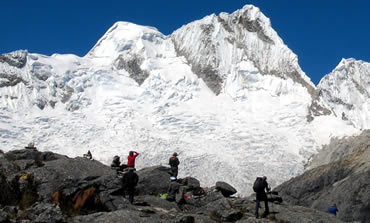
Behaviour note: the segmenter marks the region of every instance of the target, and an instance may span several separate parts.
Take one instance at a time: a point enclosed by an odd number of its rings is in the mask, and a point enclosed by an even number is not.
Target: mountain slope
[[[351,139],[355,143],[363,141],[356,146],[351,153],[339,160],[334,162],[316,167],[295,178],[291,179],[275,189],[291,204],[304,206],[317,209],[325,212],[329,206],[336,203],[339,209],[338,216],[341,220],[348,221],[353,221],[370,222],[370,212],[368,211],[370,207],[370,184],[369,180],[370,174],[370,131],[366,130],[358,137],[354,137],[350,139],[344,139],[337,141],[333,140],[332,144],[336,145],[347,144]]]
[[[165,36],[152,27],[146,27],[124,22],[115,23],[86,56],[58,55],[46,56],[25,51],[19,51],[0,56],[0,116],[1,145],[4,151],[20,148],[33,139],[41,151],[50,150],[70,156],[80,156],[90,149],[94,157],[108,165],[114,155],[121,155],[123,162],[130,149],[141,153],[137,161],[138,167],[162,164],[167,164],[169,156],[175,151],[180,154],[179,176],[194,176],[204,180],[203,185],[212,185],[217,180],[231,181],[241,194],[251,193],[251,184],[257,175],[268,175],[271,184],[275,185],[303,172],[306,161],[334,136],[338,137],[357,133],[358,129],[331,113],[325,103],[317,96],[316,89],[297,64],[297,57],[284,44],[270,26],[269,20],[254,6],[246,6],[232,14],[211,15],[181,28],[169,36]]]
[[[343,59],[333,71],[321,80],[318,86],[322,98],[331,108],[337,116],[352,123],[356,127],[362,129],[370,129],[370,63],[353,59],[353,58],[349,59]]]

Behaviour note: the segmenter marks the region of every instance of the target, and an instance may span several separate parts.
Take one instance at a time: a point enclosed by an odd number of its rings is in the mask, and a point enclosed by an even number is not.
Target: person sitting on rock
[[[258,210],[260,206],[260,201],[264,201],[265,205],[265,211],[263,215],[263,217],[267,217],[265,216],[269,215],[269,209],[267,195],[265,191],[265,189],[268,193],[270,190],[270,189],[267,182],[267,177],[265,176],[261,177],[263,178],[258,177],[255,182],[253,188],[253,189],[256,193],[256,210],[255,214],[257,219],[259,217]]]
[[[113,158],[111,165],[111,168],[117,170],[117,172],[119,171],[123,172],[122,171],[127,168],[127,165],[125,164],[121,164],[120,159],[121,158],[117,155],[116,154]]]
[[[126,172],[123,176],[122,180],[124,192],[123,193],[123,197],[125,197],[125,191],[127,191],[129,195],[129,201],[132,205],[133,204],[134,198],[135,188],[139,180],[139,178],[137,174],[136,173],[134,168],[129,168],[128,172]]]
[[[92,159],[92,155],[89,149],[88,152],[85,154],[83,154],[83,158],[84,157],[91,160]]]
[[[171,158],[169,160],[169,164],[171,168],[171,170],[172,176],[173,176],[177,178],[178,174],[178,166],[180,162],[178,158],[177,159],[178,154],[175,152]]]
[[[130,151],[129,153],[127,167],[135,168],[135,160],[138,155],[140,154],[135,151]]]
[[[336,214],[339,210],[337,208],[336,204],[334,204],[330,207],[329,208],[329,213],[334,214],[332,215],[336,215]]]
[[[177,178],[175,176],[171,176],[170,179],[171,181],[169,185],[167,193],[168,195],[166,199],[169,201],[175,201],[176,195],[179,191],[180,187],[180,185],[177,181]]]
[[[35,148],[35,143],[33,142],[31,142],[28,144],[29,145],[24,148],[27,149],[37,150],[36,146]]]
[[[121,164],[120,159],[121,158],[117,155],[116,154],[113,158],[111,165],[112,168],[119,168]]]

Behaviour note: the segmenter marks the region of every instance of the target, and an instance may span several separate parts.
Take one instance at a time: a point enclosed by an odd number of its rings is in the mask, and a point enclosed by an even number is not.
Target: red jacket
[[[136,152],[135,151],[133,156],[128,155],[130,156],[128,156],[128,161],[127,166],[130,167],[135,167],[135,161],[136,157],[140,154]]]

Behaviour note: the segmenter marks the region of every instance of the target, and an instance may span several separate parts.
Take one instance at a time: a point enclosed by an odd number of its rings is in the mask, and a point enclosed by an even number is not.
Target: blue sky
[[[2,1],[0,9],[0,54],[9,52],[19,49],[26,49],[30,52],[48,55],[55,53],[70,53],[82,56],[86,54],[103,34],[117,21],[127,21],[142,25],[153,26],[166,35],[188,23],[214,13],[226,12],[231,13],[247,4],[252,4],[260,8],[265,15],[270,18],[273,27],[288,46],[298,56],[300,66],[312,80],[316,84],[340,62],[341,58],[353,58],[370,62],[370,0],[312,0],[308,1],[300,0],[231,0],[227,1],[209,0],[197,0],[177,1],[163,0],[149,1],[107,0],[103,1],[91,0],[18,0],[16,1]]]

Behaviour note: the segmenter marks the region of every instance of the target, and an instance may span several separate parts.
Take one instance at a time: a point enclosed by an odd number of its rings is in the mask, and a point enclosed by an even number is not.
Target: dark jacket
[[[269,191],[271,189],[268,186],[268,184],[266,180],[263,181],[264,187],[263,185],[263,190],[256,192],[256,200],[264,201],[267,200],[267,196],[265,191]]]
[[[175,156],[174,156],[170,158],[169,161],[169,165],[172,167],[177,167],[178,166],[180,162],[178,158]]]
[[[138,175],[132,170],[131,170],[124,174],[124,175],[122,179],[124,189],[125,188],[134,188],[137,184],[139,180],[139,179]]]

